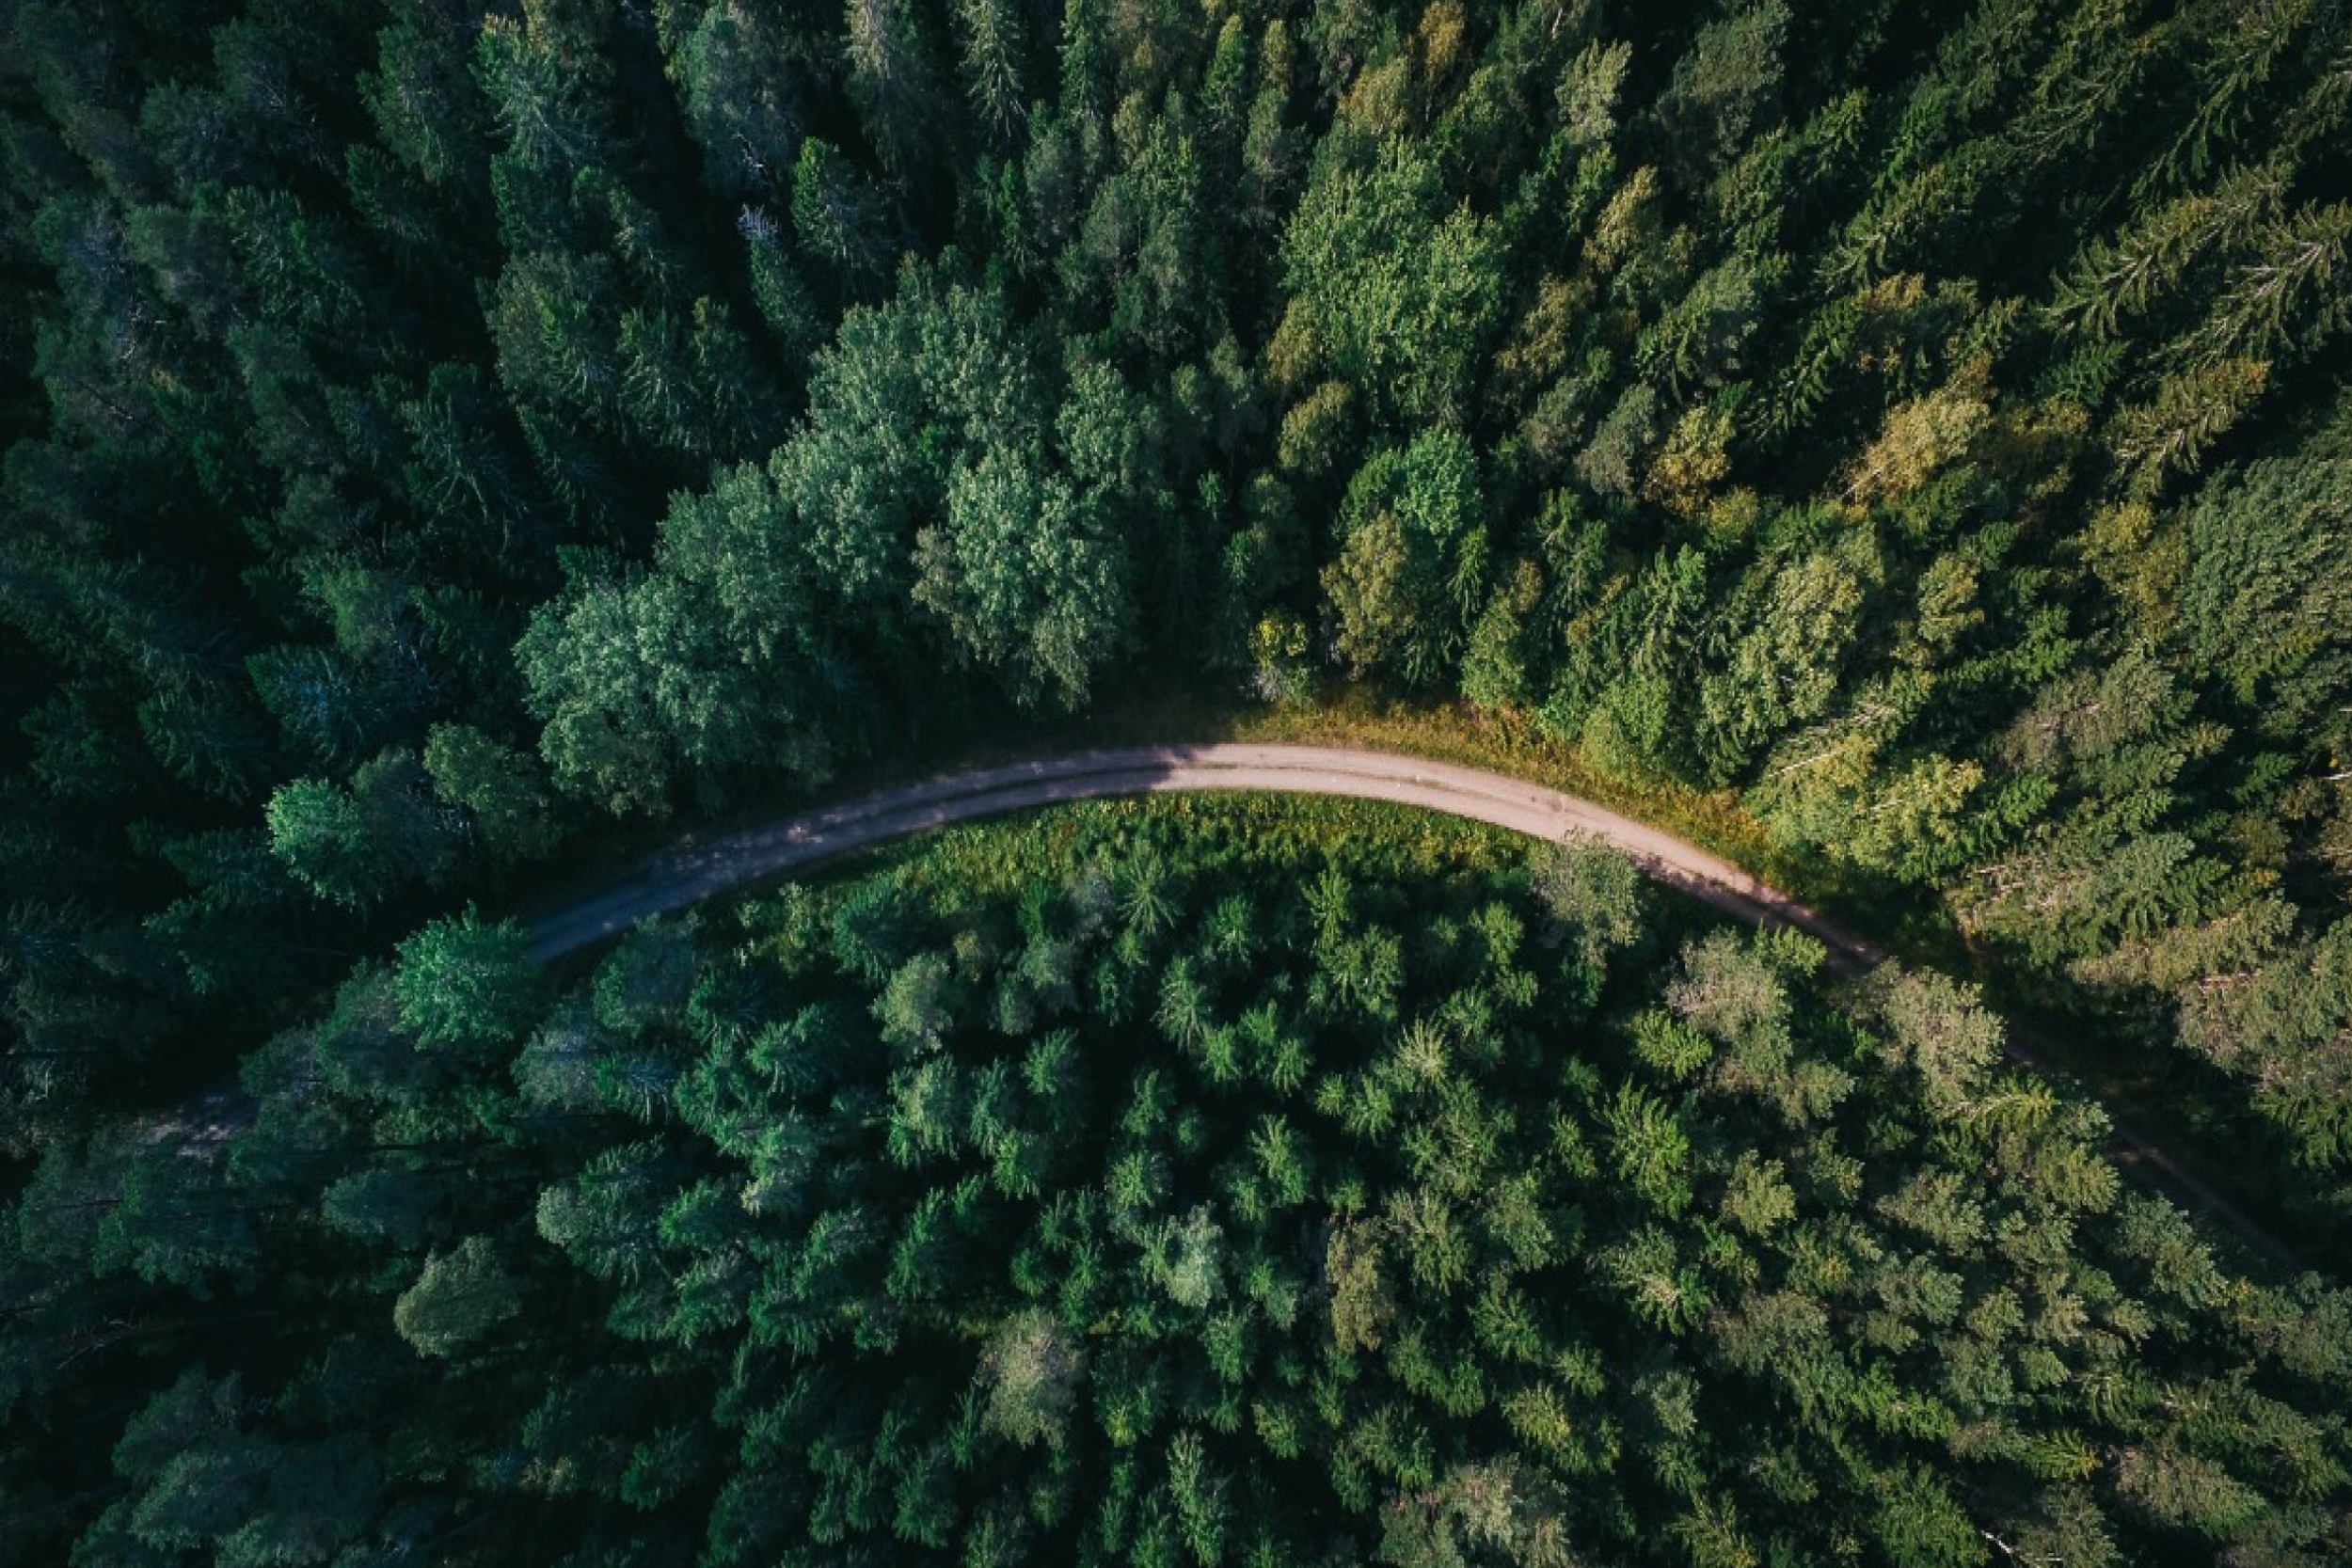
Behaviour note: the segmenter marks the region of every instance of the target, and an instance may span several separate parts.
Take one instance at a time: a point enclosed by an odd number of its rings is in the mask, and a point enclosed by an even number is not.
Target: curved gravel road
[[[1651,876],[1744,920],[1776,920],[1816,935],[1845,964],[1868,967],[1884,955],[1742,869],[1673,836],[1566,793],[1488,771],[1403,755],[1333,747],[1233,743],[1072,752],[970,771],[878,792],[840,805],[776,820],[700,842],[689,837],[616,883],[532,923],[532,955],[542,963],[617,934],[644,919],[690,906],[715,895],[938,826],[1052,804],[1158,792],[1229,790],[1355,797],[1419,807],[1555,841],[1580,833],[1600,838],[1626,852]]]
[[[1737,866],[1674,836],[1567,793],[1489,771],[1398,754],[1335,747],[1221,743],[1073,752],[987,768],[876,792],[857,800],[702,840],[690,835],[618,881],[530,922],[532,956],[546,963],[618,934],[640,921],[834,858],[946,824],[1058,803],[1162,792],[1235,790],[1360,798],[1427,809],[1552,841],[1586,834],[1619,847],[1654,879],[1740,919],[1791,926],[1821,941],[1837,968],[1858,974],[1884,961],[1885,953]],[[2215,1191],[2111,1114],[2111,1155],[2127,1171],[2185,1207],[2213,1215],[2279,1262],[2295,1263],[2294,1255]],[[2038,1071],[2041,1062],[2012,1041],[2004,1046],[2012,1061]]]

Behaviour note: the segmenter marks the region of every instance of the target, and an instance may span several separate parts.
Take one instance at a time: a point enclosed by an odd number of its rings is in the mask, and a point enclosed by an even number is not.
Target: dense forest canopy
[[[221,1030],[292,1007],[431,911],[510,879],[601,815],[701,811],[986,725],[1172,682],[1296,702],[1335,677],[1524,716],[1608,771],[1731,792],[1781,842],[1865,881],[1939,897],[1977,948],[2224,1071],[2339,1221],[2352,1156],[2352,938],[2343,902],[2352,854],[2352,395],[2342,371],[2352,304],[2352,24],[2335,0],[1788,6],[1115,3],[522,4],[27,0],[1,54],[8,524],[0,553],[7,703],[25,748],[6,777],[10,1043],[5,1137],[21,1153],[223,1053]]]
[[[419,1364],[480,1398],[481,1427],[504,1432],[528,1342],[507,1317],[593,1322],[644,1281],[534,1254],[522,1196],[606,1147],[614,1116],[681,1140],[668,1080],[614,1067],[640,1111],[508,1083],[516,1042],[542,1037],[538,987],[492,914],[611,838],[1173,689],[1310,705],[1336,689],[1448,704],[1544,737],[1627,782],[1709,791],[1793,856],[1887,907],[1930,910],[1992,974],[2217,1102],[2234,1154],[2314,1236],[2352,1237],[2352,12],[2340,0],[23,0],[0,8],[0,1552],[91,1561],[534,1554],[560,1510],[480,1499],[593,1495],[603,1509],[635,1460],[504,1457],[435,1476]],[[1593,1269],[1612,1247],[1672,1248],[1703,1284],[1710,1336],[1792,1269],[1816,1338],[1860,1381],[1832,1395],[1770,1391],[1711,1339],[1652,1324],[1638,1367],[1597,1291],[1539,1323],[1548,1356],[1589,1343],[1605,1370],[1591,1471],[1490,1420],[1423,1454],[1306,1448],[1303,1507],[1400,1516],[1427,1560],[1498,1547],[1516,1527],[1698,1560],[1940,1560],[1934,1532],[1962,1518],[2151,1558],[2233,1541],[2243,1562],[2343,1551],[2341,1437],[2313,1413],[2342,1311],[2131,1259],[2154,1210],[2042,1193],[2001,1138],[2096,1140],[2057,1107],[2021,1132],[1915,1119],[1952,1112],[1920,1083],[1866,1072],[1879,1002],[1819,996],[1789,953],[1767,949],[1806,1059],[1854,1080],[1820,1160],[1861,1159],[1882,1135],[1924,1171],[2026,1186],[1972,1199],[2047,1228],[2033,1290],[2072,1291],[2081,1338],[2037,1338],[2024,1393],[1953,1392],[1839,1293],[1954,1239],[1888,1242],[1868,1178],[1799,1191],[1836,1241],[1653,1214],[1597,1154],[1590,1172],[1553,1149]],[[1127,1476],[1070,1470],[1046,1430],[1104,1432],[1092,1406],[990,1418],[1005,1371],[946,1460],[909,1457],[950,1429],[937,1365],[905,1383],[910,1449],[844,1436],[859,1464],[949,1465],[943,1498],[1041,1489],[1000,1527],[1139,1556],[1161,1525],[1239,1554],[1255,1536],[1146,1515],[1180,1440],[1195,1498],[1222,1493],[1250,1528],[1237,1442],[1213,1400],[1138,1427]],[[734,1367],[631,1319],[574,1370],[624,1413],[699,1389],[673,1448],[653,1444],[631,1528],[599,1548],[670,1540],[666,1511],[713,1507],[780,1357]],[[1466,1067],[1482,1093],[1596,1117],[1623,1086],[1707,1118],[1718,1071],[1639,1069],[1636,998],[1678,960],[1538,975],[1512,1006],[1591,1026],[1592,1085],[1534,1072],[1518,1046]],[[999,1368],[1103,1370],[1033,1313],[1074,1267],[1063,1251],[988,1277],[952,1340],[990,1315]],[[1335,1114],[1311,1100],[1225,1118],[1213,1073],[1186,1202],[1249,1244],[1296,1246],[1214,1173],[1237,1128]],[[1780,1450],[1692,1449],[1623,1405],[1627,1386],[1717,1397]],[[1235,1383],[1322,1387],[1311,1312],[1277,1325],[1258,1296]],[[835,1498],[842,1545],[890,1518],[793,1433],[749,1465]],[[1400,1279],[1395,1307],[1501,1402],[1507,1354],[1447,1340],[1470,1309]],[[1692,1172],[1745,1138],[1758,1160],[1813,1171],[1815,1133],[1708,1121]],[[832,994],[863,1020],[862,960],[768,955],[777,984]],[[1318,1155],[1316,1224],[1385,1213],[1401,1166],[1367,1166],[1351,1199]],[[1217,984],[1311,987],[1311,947],[1264,939]],[[1086,1040],[1150,1017],[1087,995],[1038,1007]],[[625,950],[679,974],[746,963],[673,931]],[[1089,1118],[1057,1179],[1103,1192],[1113,1123]],[[875,1224],[926,1187],[925,1164],[869,1159]],[[595,1025],[725,1057],[699,1015]],[[456,1208],[368,1162],[481,1169]],[[735,1180],[735,1150],[672,1151],[655,1185]],[[2120,1385],[2110,1338],[2179,1375],[2150,1403]],[[1455,956],[1396,982],[1433,1008],[1466,984]],[[1990,1283],[2027,1263],[1998,1250],[1920,1266]],[[1435,1410],[1440,1371],[1357,1358]],[[703,1222],[678,1219],[660,1268],[702,1267]],[[1124,1106],[1127,1055],[1068,1069]],[[247,1477],[202,1498],[154,1490],[165,1472]],[[1119,960],[1152,985],[1193,931]],[[907,1039],[838,1070],[886,1085]],[[708,1244],[750,1271],[754,1243],[721,1226]],[[1926,1545],[1868,1513],[1915,1503]],[[959,949],[940,994],[994,973]],[[1136,1306],[1136,1346],[1187,1335]]]
[[[2000,1024],[1947,978],[1892,968],[1831,990],[1810,939],[1711,929],[1649,903],[1631,863],[1589,845],[1536,852],[1311,808],[1082,808],[1034,830],[978,829],[890,868],[637,932],[565,988],[543,986],[511,928],[436,922],[246,1064],[259,1116],[221,1151],[149,1137],[48,1163],[25,1200],[32,1261],[129,1274],[186,1291],[184,1343],[111,1449],[81,1437],[90,1513],[76,1563],[850,1563],[1908,1564],[2324,1563],[2352,1546],[2352,1292],[2244,1276],[2097,1154],[2101,1113],[1999,1063]],[[83,1307],[59,1291],[27,1304],[52,1346]],[[15,1369],[33,1392],[75,1374],[39,1362]],[[145,1202],[89,1203],[119,1180]]]

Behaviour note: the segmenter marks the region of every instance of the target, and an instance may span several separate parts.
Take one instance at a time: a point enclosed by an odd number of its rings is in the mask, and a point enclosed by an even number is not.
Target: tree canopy
[[[2107,1164],[2096,1104],[2002,1060],[2002,1026],[1970,990],[1928,971],[1835,981],[1808,938],[1720,928],[1688,906],[1630,897],[1630,865],[1590,845],[1530,851],[1467,826],[1407,838],[1386,808],[1243,801],[1083,807],[1029,824],[970,829],[883,865],[632,935],[554,991],[503,986],[508,1016],[482,1019],[471,999],[502,938],[475,921],[431,929],[324,1022],[281,1035],[246,1069],[255,1114],[215,1138],[189,1126],[44,1160],[6,1243],[11,1279],[85,1275],[76,1296],[32,1293],[0,1332],[13,1422],[63,1420],[59,1452],[7,1455],[12,1497],[96,1493],[95,1507],[26,1514],[8,1545],[326,1564],[358,1548],[467,1563],[634,1555],[684,1563],[893,1560],[1648,1562],[2328,1561],[2352,1541],[2352,1295],[2223,1253]],[[74,1395],[106,1384],[135,1388],[119,1437],[82,1439]]]
[[[1902,1383],[1900,1328],[1819,1298],[1880,1278],[1849,1225],[2040,1247],[2090,1222],[1986,1212],[1947,1170],[1905,1198],[1816,1159],[1871,1073],[1946,1118],[2026,1117],[2039,1091],[1984,1089],[1988,1027],[1935,980],[1821,1004],[1844,1022],[1792,1022],[1803,963],[1705,941],[1645,944],[1654,912],[1618,867],[1569,857],[1506,914],[1599,1007],[1628,963],[1674,973],[1627,1024],[1639,1069],[1577,1093],[1578,1154],[1642,1222],[1592,1232],[1645,1334],[1747,1326],[1756,1367],[1815,1366],[1804,1420],[1861,1423],[1743,1455],[1736,1479],[1694,1440],[1720,1370],[1641,1353],[1603,1417],[1565,1340],[1545,1339],[1549,1392],[1503,1384],[1412,1314],[1523,1242],[1450,1196],[1391,1212],[1379,1172],[1308,1127],[1309,1002],[1408,1051],[1317,1112],[1435,1167],[1489,1133],[1447,1097],[1484,1022],[1424,1018],[1409,917],[1319,881],[1311,941],[1242,892],[1188,903],[1177,855],[1101,867],[1061,926],[1043,912],[969,950],[888,888],[842,895],[791,951],[834,951],[826,994],[776,1011],[772,970],[693,932],[627,948],[628,972],[584,998],[534,975],[502,914],[666,821],[678,830],[1090,715],[1309,706],[1327,697],[1438,710],[1450,730],[1679,813],[1969,966],[2101,1074],[2158,1103],[2339,1271],[2352,1238],[2352,22],[2333,0],[20,0],[0,14],[0,1558],[562,1560],[516,1496],[628,1499],[598,1551],[656,1558],[698,1508],[748,1558],[800,1528],[1013,1561],[1101,1504],[1096,1551],[1133,1561],[1257,1549],[1235,1434],[1351,1459],[1328,1482],[1381,1528],[1352,1539],[1405,1561],[1645,1549],[1699,1561],[2153,1559],[2289,1562],[2340,1549],[2326,1451],[2282,1412],[2344,1322],[2319,1298],[2215,1290],[2193,1386],[2212,1431],[2156,1421],[2124,1385],[2015,1432]],[[1218,1358],[1161,1391],[1066,1314],[1022,1294],[952,1336],[954,1376],[896,1412],[709,1361],[549,1368],[525,1416],[493,1374],[527,1347],[543,1252],[576,1244],[617,1343],[720,1342],[757,1303],[774,1343],[888,1356],[901,1324],[861,1271],[951,1276],[1070,1177],[1035,1105],[1136,1117],[1156,1144],[1086,1173],[1131,1231],[1148,1334],[1182,1320]],[[1927,1319],[1985,1392],[2057,1387],[2079,1344],[2148,1341],[2137,1262]],[[1154,1030],[1208,1083],[1279,1089],[1232,1120],[1152,1088],[955,1050],[972,1027]],[[376,1331],[388,1291],[438,1354],[432,1386],[507,1446],[469,1453],[472,1501],[421,1503],[409,1430],[370,1412],[420,1361]],[[970,1164],[899,1264],[896,1210],[858,1195],[794,1207],[834,1152],[825,1130],[903,1109],[911,1174]],[[1295,1345],[1344,1285],[1346,1357],[1400,1357],[1394,1406],[1364,1413]],[[2088,1203],[2108,1179],[2023,1132],[1954,1132],[1995,1171]],[[1721,1248],[1782,1243],[1804,1204],[1839,1195],[1833,1241],[1790,1242],[1803,1299],[1752,1298]],[[1679,1096],[1736,1101],[1774,1130],[1726,1166]],[[1021,1278],[1053,1281],[1108,1231],[1069,1211]],[[707,1065],[721,1036],[787,1097],[771,1121]],[[360,1348],[239,1354],[291,1313]],[[1333,1234],[1289,1234],[1252,1275],[1267,1215],[1327,1204]],[[1134,1465],[1078,1488],[1075,1435],[1099,1430]],[[1278,1334],[1279,1261],[1331,1270]],[[1491,1441],[1440,1453],[1426,1410],[1471,1410]],[[278,1243],[316,1248],[316,1297],[280,1297]],[[707,1118],[725,1160],[681,1166],[674,1114]],[[1580,1477],[1647,1466],[1612,1523]],[[1843,1534],[1798,1542],[1811,1497],[1839,1499]],[[788,1264],[735,1235],[806,1225]],[[847,1409],[835,1438],[801,1442],[800,1415]],[[539,1217],[564,1243],[494,1208],[559,1192]],[[1926,1272],[1883,1291],[1940,1312]]]

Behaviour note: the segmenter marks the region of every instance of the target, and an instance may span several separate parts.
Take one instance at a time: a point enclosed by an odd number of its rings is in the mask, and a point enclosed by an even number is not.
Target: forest
[[[0,8],[0,1563],[1215,1561],[2293,1564],[2352,1559],[2352,12],[2339,0],[13,0]],[[1081,812],[704,911],[543,973],[509,915],[622,849],[1009,736],[1073,737],[1168,699],[1310,716],[1363,695],[1477,733],[1526,735],[1639,799],[1702,798],[1931,957],[1854,982],[1798,938],[1716,930],[1596,850],[1529,854],[1391,816]],[[1993,996],[2178,1104],[2321,1267],[2286,1270],[2190,1223],[2105,1159],[2106,1118],[2077,1086],[2003,1066]]]
[[[257,1117],[204,1159],[151,1136],[46,1164],[24,1198],[34,1265],[178,1288],[186,1360],[123,1425],[75,1562],[1025,1563],[1903,1563],[2329,1562],[2352,1544],[2352,1291],[2248,1275],[2100,1157],[2097,1107],[2000,1065],[2000,1023],[1948,978],[1890,965],[1832,995],[1809,938],[1726,930],[1655,903],[1629,861],[1591,844],[1530,853],[1467,828],[1419,836],[1389,820],[1226,804],[1184,814],[1105,806],[1033,830],[979,828],[884,867],[636,931],[565,986],[546,983],[510,926],[436,920],[245,1064]],[[62,1289],[33,1301],[18,1342],[72,1343],[89,1305]],[[134,1201],[102,1201],[125,1166]]]

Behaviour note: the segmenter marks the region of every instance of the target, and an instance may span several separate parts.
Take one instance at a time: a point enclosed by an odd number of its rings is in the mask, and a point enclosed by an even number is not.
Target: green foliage
[[[429,1256],[415,1282],[397,1299],[392,1321],[401,1338],[423,1356],[447,1359],[472,1347],[519,1312],[520,1301],[514,1283],[488,1238],[473,1235],[448,1253]]]
[[[1646,930],[1648,903],[1645,883],[1639,869],[1627,855],[1594,838],[1578,834],[1557,847],[1539,869],[1535,887],[1546,911],[1563,929],[1584,965],[1597,974],[1604,971],[1613,955],[1639,941]]]
[[[1381,451],[1360,468],[1348,486],[1339,526],[1343,544],[1323,579],[1339,622],[1339,650],[1359,672],[1392,670],[1412,685],[1433,685],[1454,669],[1462,654],[1471,614],[1484,600],[1488,547],[1475,451],[1462,436],[1443,430],[1430,432],[1404,449]]]
[[[401,943],[391,989],[402,1027],[428,1049],[447,1049],[476,1054],[514,1041],[536,1014],[539,997],[538,972],[529,958],[524,932],[511,921],[489,926],[469,908],[461,917],[437,921]]]
[[[391,751],[373,758],[355,774],[348,788],[322,780],[302,778],[278,787],[264,812],[272,849],[300,881],[328,901],[363,911],[417,883],[434,881],[446,874],[453,853],[452,826],[430,800],[424,774],[412,752]]]
[[[1941,8],[1248,5],[529,0],[477,17],[372,2],[20,3],[0,27],[0,717],[24,741],[0,764],[0,1164],[22,1219],[0,1346],[4,1560],[500,1560],[643,1555],[1320,1560],[1331,1544],[1264,1526],[1266,1487],[1389,1512],[1345,1551],[1543,1557],[1556,1472],[1586,1557],[2316,1560],[2345,1556],[2328,1427],[2217,1338],[2153,1386],[2098,1358],[2220,1302],[2134,1311],[2132,1266],[2068,1265],[2112,1192],[2072,1114],[1993,1072],[1994,1034],[1964,991],[1915,974],[1872,985],[1818,1034],[1805,963],[1704,941],[1658,974],[1622,869],[1547,867],[1543,901],[1433,912],[1388,891],[1410,838],[1355,837],[1354,887],[1236,904],[1164,844],[953,930],[893,890],[809,903],[772,954],[704,974],[709,932],[654,932],[545,1019],[514,934],[449,911],[517,904],[535,866],[613,844],[608,815],[709,812],[1204,679],[1299,705],[1341,681],[1477,705],[1494,736],[1578,747],[1582,768],[1711,793],[1851,894],[1899,887],[1909,930],[1947,914],[1997,979],[2104,1023],[2147,1092],[2191,1090],[2215,1139],[2322,1244],[2349,1214],[2343,888],[2352,851],[2346,80],[2341,7],[2073,0]],[[597,1294],[577,1357],[683,1346],[661,1369],[445,1385],[383,1323],[423,1250],[474,1236],[532,1273],[528,1188]],[[939,1329],[867,1275],[953,1285],[972,1258],[1001,1258],[1086,1366],[1065,1444],[1000,1454],[964,1379],[1011,1298]],[[1536,1290],[1549,1357],[1483,1363],[1456,1318],[1570,1243],[1593,1265]],[[2229,1324],[2324,1383],[2334,1307],[2239,1295]],[[1097,1068],[1142,1053],[1168,1101],[1114,1151],[1061,1136],[1131,1097]],[[1695,1419],[1701,1394],[1813,1423],[1729,1462]],[[1326,1320],[1315,1266],[1356,1282],[1343,1362],[1285,1338]],[[805,1359],[844,1343],[929,1377],[825,1383]],[[917,1236],[866,1167],[905,1183],[958,1177]],[[1532,1007],[1575,1083],[1518,1073]],[[1889,1096],[1944,1117],[1929,1172]],[[1716,1324],[1744,1336],[1733,1375],[1689,1360]],[[610,1143],[694,1145],[609,1170]],[[497,1369],[512,1322],[457,1361]],[[192,1359],[246,1373],[172,1388]]]
[[[1208,673],[1295,705],[1336,665],[1365,681],[1527,714],[1600,770],[1734,791],[1793,850],[1936,894],[1962,914],[2021,862],[2092,863],[2145,838],[2147,927],[2063,899],[2048,937],[2008,946],[2041,975],[2150,1016],[2330,925],[2342,856],[2341,417],[2348,211],[2326,156],[2347,124],[2328,8],[2005,6],[1891,23],[1758,4],[1607,14],[1356,3],[1249,10],[890,0],[796,11],[677,0],[634,24],[560,0],[453,31],[413,17],[230,3],[171,28],[140,6],[87,24],[44,0],[12,24],[7,175],[8,529],[0,596],[29,760],[10,776],[45,834],[22,929],[77,924],[85,970],[192,979],[124,1012],[121,1056],[224,1037],[201,1009],[243,983],[283,1010],[373,933],[558,850],[594,814],[708,809],[968,735],[1015,713],[1077,714],[1148,675]],[[2091,774],[2054,773],[2022,739],[2060,695],[2156,673],[2163,720]],[[242,814],[322,906],[316,942],[282,941],[299,902],[192,870]],[[2247,1096],[2322,1164],[2333,1132],[2249,1076]],[[33,1056],[11,1102],[41,1101],[60,1070]],[[15,978],[27,1017],[54,1018],[65,991]]]
[[[995,1330],[982,1356],[980,1377],[988,1389],[986,1420],[990,1431],[1025,1449],[1044,1440],[1058,1447],[1063,1441],[1081,1370],[1080,1361],[1053,1317],[1041,1310],[1035,1309],[1005,1320]]]
[[[1338,154],[1323,159],[1283,236],[1282,260],[1290,304],[1272,350],[1277,376],[1302,384],[1309,367],[1323,367],[1367,399],[1375,419],[1400,431],[1468,420],[1476,358],[1501,308],[1497,241],[1491,223],[1449,198],[1438,164],[1410,143],[1398,140],[1363,162]]]
[[[86,1270],[100,1291],[178,1292],[183,1313],[266,1314],[270,1336],[226,1382],[191,1372],[123,1430],[119,1498],[85,1527],[83,1552],[117,1541],[290,1561],[493,1503],[457,1560],[592,1549],[656,1528],[732,1560],[798,1544],[954,1560],[1055,1552],[1201,1563],[1338,1551],[1395,1563],[1749,1560],[1832,1532],[1894,1562],[1979,1561],[1985,1537],[2130,1560],[2176,1540],[2331,1550],[2352,1471],[2342,1291],[2239,1275],[2160,1199],[2120,1196],[2094,1110],[1994,1065],[1999,1029],[1965,990],[1929,972],[1886,972],[1857,991],[1822,980],[1820,947],[1790,934],[1737,935],[1639,893],[1623,860],[1470,834],[1418,842],[1331,808],[1321,837],[1263,800],[1151,810],[1120,805],[950,834],[880,868],[715,918],[647,925],[550,997],[509,927],[437,922],[253,1067],[251,1119],[54,1151],[21,1208],[9,1259]],[[88,1322],[37,1292],[6,1331],[10,1367],[50,1365]],[[211,1363],[199,1338],[165,1365]]]
[[[1021,457],[995,448],[950,478],[944,524],[917,532],[914,602],[939,617],[966,658],[999,672],[1016,705],[1081,708],[1099,665],[1115,656],[1131,618],[1119,555],[1097,516],[1057,479],[1041,479]]]
[[[431,733],[422,754],[424,768],[440,798],[467,813],[488,853],[501,860],[536,860],[550,852],[562,841],[543,773],[532,759],[509,749],[495,738],[468,725],[437,725]]]

